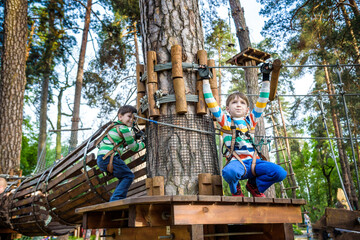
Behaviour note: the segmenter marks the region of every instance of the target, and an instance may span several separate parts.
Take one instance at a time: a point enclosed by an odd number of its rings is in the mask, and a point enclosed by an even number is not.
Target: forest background
[[[24,102],[20,167],[25,176],[34,172],[39,158],[48,166],[65,155],[81,141],[85,139],[101,125],[115,117],[118,107],[125,104],[135,104],[136,86],[135,65],[143,62],[139,21],[140,17],[138,1],[116,0],[87,1],[75,0],[28,0],[27,20],[26,79]],[[284,65],[327,64],[360,64],[359,44],[360,38],[358,1],[352,0],[325,1],[285,0],[272,1],[258,0],[259,15],[243,5],[247,23],[265,19],[261,37],[251,37],[253,47],[272,54],[273,59],[280,58]],[[322,216],[325,207],[335,207],[337,189],[341,186],[328,139],[323,139],[326,134],[316,96],[280,97],[285,122],[277,114],[274,120],[282,136],[295,137],[289,140],[290,155],[279,155],[279,162],[291,159],[297,182],[296,197],[307,199],[306,209],[313,221]],[[344,92],[354,95],[346,95],[346,103],[349,111],[350,125],[348,129],[343,99],[341,87],[334,68],[299,68],[282,68],[278,93],[290,95],[297,93],[304,84],[308,94],[334,94],[323,98],[327,123],[331,137],[338,137],[334,141],[336,161],[341,165],[341,176],[344,181],[353,206],[358,210],[359,180],[357,174],[359,155],[360,83],[359,79],[360,67],[344,67],[341,74]],[[224,66],[227,59],[240,51],[228,1],[199,0],[203,24],[206,49],[218,66]],[[246,91],[243,69],[221,69],[218,73],[220,92],[224,94],[237,90]],[[4,1],[0,1],[0,45],[3,46],[4,22]],[[92,128],[72,135],[55,130],[73,128],[75,123],[80,128]],[[1,173],[7,174],[9,169],[2,162]],[[274,104],[273,109],[268,107],[268,113],[279,110],[279,105]],[[351,132],[354,140],[354,149],[348,138]],[[273,128],[268,128],[267,135],[274,135]],[[7,49],[1,48],[0,57],[4,55]],[[272,122],[267,118],[267,126],[273,126]],[[314,139],[296,139],[306,136]],[[275,154],[271,154],[271,160],[275,161]],[[248,25],[251,36],[253,28]],[[270,148],[274,150],[274,139]],[[0,141],[7,143],[4,136]],[[284,182],[286,189],[290,183]],[[286,194],[291,198],[291,190]],[[86,8],[91,9],[86,15]],[[234,48],[228,43],[235,43]]]

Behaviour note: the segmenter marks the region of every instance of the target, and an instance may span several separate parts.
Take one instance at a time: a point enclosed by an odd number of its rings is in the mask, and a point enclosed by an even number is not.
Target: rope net
[[[151,122],[147,124],[147,154],[146,158],[147,162],[148,177],[161,176],[194,177],[201,173],[209,173],[219,175],[220,172],[216,146],[215,135],[191,131],[158,124]],[[166,116],[160,116],[156,121],[172,124],[183,127],[191,128],[211,132],[215,132],[213,121],[209,116],[185,115],[168,115]]]

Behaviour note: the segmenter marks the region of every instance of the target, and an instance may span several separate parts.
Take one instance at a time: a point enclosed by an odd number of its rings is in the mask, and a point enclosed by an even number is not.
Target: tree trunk
[[[342,135],[342,131],[339,118],[338,120],[336,109],[337,109],[336,104],[334,97],[330,96],[329,97],[331,109],[331,115],[335,133],[335,135],[338,139],[336,140],[338,149],[340,165],[341,165],[343,178],[345,189],[349,196],[348,196],[350,201],[355,208],[358,209],[358,199],[356,193],[354,185],[348,159],[345,148],[341,139]],[[328,68],[325,67],[324,69],[327,88],[329,94],[335,94],[334,87],[330,79]],[[323,61],[323,64],[328,64],[327,61]]]
[[[86,49],[88,35],[90,22],[91,8],[92,4],[92,0],[87,0],[87,4],[86,11],[82,40],[80,53],[78,67],[76,82],[74,101],[73,116],[71,120],[72,122],[71,133],[69,151],[70,153],[77,146],[78,138],[78,131],[77,131],[80,119],[79,117],[80,111],[81,92],[83,79],[84,65]]]
[[[197,174],[207,172],[214,174],[219,174],[218,162],[216,156],[216,146],[209,143],[215,136],[159,125],[151,123],[147,128],[148,139],[147,150],[147,157],[148,177],[160,175],[165,176],[165,194],[172,195],[197,194]],[[150,0],[140,0],[141,26],[142,40],[145,64],[148,51],[155,51],[158,64],[171,62],[170,52],[173,45],[180,45],[182,49],[182,62],[195,63],[197,51],[203,49],[204,40],[199,10],[197,0],[182,1],[178,0],[168,1]],[[187,115],[175,115],[175,103],[162,104],[160,110],[160,116],[157,120],[165,122],[203,130],[213,127],[212,119],[208,116],[195,116],[195,103],[188,102]],[[174,88],[171,77],[171,71],[163,71],[158,73],[158,87],[166,94],[174,94]],[[184,71],[183,76],[186,94],[196,94],[196,73],[192,71]],[[209,156],[215,149],[215,156]]]
[[[62,107],[62,98],[64,90],[65,89],[61,88],[58,97],[58,102],[57,111],[58,109],[57,116],[56,129],[59,130],[61,130],[61,125]],[[56,154],[55,158],[56,160],[61,159],[61,131],[57,131],[59,132],[56,132]]]
[[[136,61],[136,65],[140,64],[139,55],[138,39],[137,34],[138,34],[137,27],[137,22],[135,21],[133,25],[134,29],[134,37],[135,53]]]
[[[47,113],[48,107],[47,109],[49,90],[49,81],[52,74],[52,68],[54,56],[53,49],[54,51],[54,45],[56,37],[55,36],[55,32],[56,32],[54,24],[55,20],[55,11],[54,7],[55,1],[51,0],[48,7],[49,17],[49,21],[48,19],[49,26],[47,39],[45,43],[45,52],[43,57],[45,64],[44,69],[43,80],[41,88],[40,116],[39,119],[39,129],[38,146],[37,161],[44,161],[41,159],[44,159],[46,154],[46,149],[47,127]]]
[[[0,173],[8,174],[12,168],[18,173],[20,169],[20,158],[22,135],[23,107],[23,103],[26,80],[25,70],[26,66],[26,52],[27,30],[27,1],[23,0],[5,0],[4,21],[4,27],[3,50],[1,66],[0,85]]]
[[[290,178],[291,187],[293,187],[297,186],[297,185],[294,172],[293,170],[292,163],[290,148],[289,139],[286,137],[288,137],[287,132],[286,125],[282,109],[280,98],[278,98],[278,102],[279,110],[281,116],[284,134],[285,140],[285,148],[287,153],[288,159],[288,167],[289,165],[288,174],[289,174],[288,178]],[[292,190],[292,198],[296,198],[296,190],[294,187]]]
[[[249,35],[249,30],[246,24],[243,7],[242,8],[239,0],[229,0],[232,15],[235,25],[237,38],[238,38],[241,51],[249,47],[251,47],[251,43]],[[245,78],[247,90],[247,94],[259,94],[258,79],[257,72],[259,71],[255,68],[245,68]],[[264,137],[265,133],[264,121],[262,117],[258,122],[255,131],[255,135]],[[250,109],[253,109],[256,103],[257,97],[253,96],[254,97],[249,97]],[[267,191],[267,197],[275,197],[275,190],[273,186]],[[269,158],[268,149],[264,147],[262,149],[262,153],[268,160]],[[249,61],[245,63],[248,66],[254,66],[256,65],[255,61]],[[255,138],[257,144],[262,138]]]

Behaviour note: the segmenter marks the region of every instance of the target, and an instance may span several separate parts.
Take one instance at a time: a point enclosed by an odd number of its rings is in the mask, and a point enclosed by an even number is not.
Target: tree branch
[[[294,30],[292,26],[292,22],[294,18],[301,9],[307,5],[310,1],[311,0],[307,0],[303,5],[296,10],[290,21],[290,27],[293,31]]]

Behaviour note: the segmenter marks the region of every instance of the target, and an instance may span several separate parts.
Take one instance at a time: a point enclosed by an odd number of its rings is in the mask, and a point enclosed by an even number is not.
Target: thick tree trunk
[[[79,116],[80,114],[80,110],[81,92],[83,79],[84,65],[86,49],[88,35],[90,22],[91,10],[92,4],[92,0],[88,0],[87,3],[85,19],[82,40],[80,53],[78,67],[76,82],[74,101],[73,115],[72,120],[71,133],[69,151],[70,153],[77,146],[78,138],[78,131],[73,131],[77,129],[78,129],[79,122],[80,120]]]
[[[244,13],[244,9],[242,8],[239,0],[229,0],[232,16],[235,24],[236,30],[236,34],[239,41],[241,51],[249,47],[251,47],[251,43],[249,35],[249,30],[246,24]],[[245,78],[247,90],[247,94],[259,94],[258,79],[257,72],[259,71],[255,68],[247,68],[243,71],[245,71]],[[259,121],[255,130],[255,135],[264,136],[265,133],[264,121],[262,117]],[[257,97],[249,97],[250,105],[250,109],[253,109],[257,99]],[[275,197],[275,191],[272,186],[267,192],[267,197]],[[268,150],[265,146],[262,150],[262,154],[269,160],[269,155]],[[249,66],[254,66],[256,65],[255,61],[249,61],[245,64]],[[260,142],[260,138],[255,138],[256,142]]]
[[[217,162],[216,155],[216,147],[212,146],[215,151],[215,155],[214,159],[210,159],[205,155],[212,152],[211,145],[203,139],[214,136],[173,128],[164,128],[159,125],[151,124],[146,128],[151,138],[147,146],[147,156],[148,176],[151,177],[162,174],[165,178],[165,194],[169,195],[174,194],[197,194],[197,174],[203,172],[209,172],[213,174],[219,174],[218,166],[209,166],[208,162],[211,161]],[[172,45],[180,45],[182,48],[182,61],[191,63],[196,61],[196,57],[197,51],[203,49],[203,45],[204,41],[201,20],[197,0],[182,1],[180,0],[169,1],[151,0],[140,0],[141,22],[141,27],[143,50],[145,59],[148,51],[155,51],[158,65],[172,61],[170,53]],[[196,112],[194,103],[188,102],[187,115],[175,115],[175,103],[161,104],[159,121],[163,121],[174,124],[183,124],[188,127],[200,129],[205,129],[209,126],[213,126],[212,120],[206,122],[206,116],[192,116]],[[158,72],[158,87],[166,94],[174,94],[174,88],[171,76],[171,71]],[[183,76],[186,94],[196,94],[196,73],[193,71],[184,71]]]
[[[26,52],[27,30],[27,1],[23,0],[5,0],[3,50],[1,66],[0,85],[0,173],[4,174],[8,174],[11,169],[19,171],[22,134],[23,108],[23,102],[26,79],[25,71],[26,65]]]

